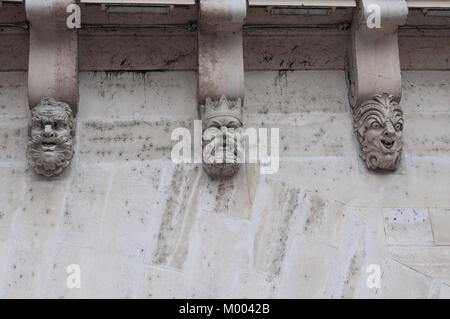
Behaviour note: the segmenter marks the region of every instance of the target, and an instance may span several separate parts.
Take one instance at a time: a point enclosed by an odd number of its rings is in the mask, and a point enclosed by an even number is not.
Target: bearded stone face
[[[29,129],[29,135],[30,137],[27,150],[27,157],[31,166],[37,174],[47,177],[55,176],[61,173],[63,169],[69,166],[74,153],[74,127],[72,111],[70,107],[66,104],[49,98],[45,98],[36,106],[31,110],[32,118]]]
[[[403,113],[397,102],[395,102],[392,95],[382,94],[384,95],[376,95],[373,99],[364,103],[355,109],[354,113],[355,125],[355,129],[360,145],[361,151],[360,155],[369,169],[378,170],[395,170],[399,164],[403,144],[402,139],[403,126],[404,124]]]
[[[235,175],[238,171],[240,167],[242,151],[242,134],[241,130],[242,126],[241,121],[231,116],[220,116],[208,120],[205,124],[203,135],[203,158],[204,168],[207,174],[211,177],[230,177]]]

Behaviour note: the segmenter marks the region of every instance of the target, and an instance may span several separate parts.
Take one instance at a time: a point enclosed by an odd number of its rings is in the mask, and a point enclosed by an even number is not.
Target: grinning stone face
[[[372,99],[355,108],[354,113],[354,117],[355,131],[358,137],[361,151],[360,156],[365,161],[368,168],[375,170],[395,170],[399,163],[403,146],[402,135],[404,122],[403,113],[397,102],[395,102],[392,95],[382,94],[384,95],[377,95]]]
[[[27,150],[27,157],[31,166],[37,174],[47,177],[55,176],[61,173],[63,169],[69,166],[74,153],[74,127],[72,111],[69,105],[50,98],[44,98],[39,104],[32,109],[32,119],[30,124],[29,133],[30,137]]]

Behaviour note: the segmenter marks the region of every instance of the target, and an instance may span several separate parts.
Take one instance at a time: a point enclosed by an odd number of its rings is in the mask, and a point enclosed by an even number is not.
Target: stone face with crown
[[[231,123],[228,122],[236,122],[242,127],[242,101],[240,98],[236,100],[228,100],[223,94],[219,100],[214,100],[210,98],[206,98],[205,104],[201,106],[202,119],[207,128],[208,127],[219,125],[222,126],[227,126]]]
[[[354,122],[354,129],[360,144],[360,156],[365,162],[368,168],[374,170],[395,170],[399,164],[403,145],[402,136],[404,121],[402,109],[396,101],[394,96],[389,94],[383,94],[381,95],[376,95],[371,99],[354,108],[353,112]]]
[[[241,132],[242,126],[242,99],[228,100],[223,94],[219,100],[215,100],[210,98],[206,98],[205,104],[201,106],[201,116],[203,123],[203,162],[206,173],[213,178],[225,178],[234,176],[238,171],[240,167],[240,157],[242,153],[242,136]]]

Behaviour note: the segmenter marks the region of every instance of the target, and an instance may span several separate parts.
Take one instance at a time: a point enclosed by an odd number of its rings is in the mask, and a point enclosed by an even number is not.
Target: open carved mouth
[[[55,150],[56,146],[56,143],[52,142],[42,142],[41,144],[43,149],[45,150],[43,151],[51,151]]]
[[[382,139],[381,142],[386,149],[390,149],[393,148],[393,147],[395,143],[395,141],[390,141]]]
[[[235,158],[237,157],[237,153],[236,151],[232,152],[225,148],[224,148],[219,151],[220,150],[216,150],[213,154],[214,155],[218,155],[226,157],[231,157]]]

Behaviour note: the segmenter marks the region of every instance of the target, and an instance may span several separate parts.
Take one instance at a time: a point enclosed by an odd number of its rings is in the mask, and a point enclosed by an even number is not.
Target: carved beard
[[[27,154],[30,164],[34,169],[37,174],[47,177],[55,176],[61,173],[64,168],[68,167],[74,154],[73,145],[73,139],[70,135],[66,136],[64,135],[52,138],[46,138],[41,135],[35,135],[37,136],[32,136],[28,144]],[[51,143],[55,145],[54,147],[49,147],[43,144],[46,143]]]
[[[243,151],[242,150],[242,135],[239,128],[229,128],[222,126],[221,129],[214,127],[208,128],[204,133],[204,137],[209,136],[204,140],[203,151],[203,165],[206,172],[210,177],[230,177],[235,175],[239,170]],[[214,136],[211,140],[208,138]]]

